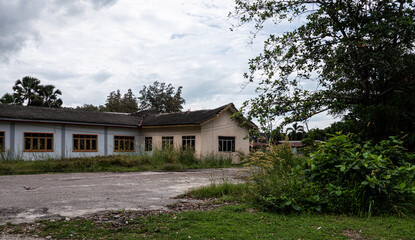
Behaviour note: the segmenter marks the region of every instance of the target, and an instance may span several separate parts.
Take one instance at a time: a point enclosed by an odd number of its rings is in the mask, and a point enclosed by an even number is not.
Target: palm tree
[[[291,140],[301,140],[303,136],[304,132],[305,134],[304,127],[301,125],[297,125],[299,124],[295,123],[292,125],[293,126],[286,129],[286,135],[288,135],[289,136]]]
[[[35,100],[35,102],[39,100],[38,98],[39,98],[38,92],[40,87],[40,80],[37,79],[33,77],[27,76],[23,78],[21,79],[23,80],[16,80],[15,85],[14,84],[13,89],[15,92],[13,96],[15,97],[17,105],[18,104],[23,104],[27,99],[27,105],[30,106]]]
[[[51,107],[60,108],[63,103],[62,99],[58,97],[60,96],[58,95],[62,95],[62,93],[59,89],[55,89],[55,86],[53,85],[46,85],[44,86],[40,86],[39,93],[39,95],[42,101],[42,103],[41,105],[45,107]]]

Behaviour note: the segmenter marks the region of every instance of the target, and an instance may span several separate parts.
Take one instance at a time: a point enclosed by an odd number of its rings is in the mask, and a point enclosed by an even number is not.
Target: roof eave
[[[161,128],[178,127],[197,127],[202,125],[198,123],[194,123],[196,124],[179,124],[163,125],[148,125],[142,126],[142,125],[139,127],[144,128]]]

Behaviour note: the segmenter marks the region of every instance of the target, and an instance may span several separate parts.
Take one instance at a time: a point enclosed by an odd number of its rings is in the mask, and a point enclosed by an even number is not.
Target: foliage
[[[140,110],[147,110],[151,109],[161,113],[179,112],[183,109],[183,105],[186,101],[181,97],[182,91],[182,86],[179,86],[175,93],[175,87],[172,86],[172,84],[160,83],[156,81],[150,86],[144,86],[140,92],[141,96],[138,98],[140,102]]]
[[[262,207],[272,211],[289,212],[295,209],[299,210],[299,206],[297,202],[293,200],[294,196],[299,196],[303,190],[300,185],[300,180],[296,172],[303,159],[292,151],[291,146],[285,141],[282,145],[271,145],[268,151],[260,151],[252,153],[244,160],[244,166],[252,168],[250,177],[253,182],[251,189],[251,194],[255,203]]]
[[[315,128],[313,129],[312,129],[306,133],[305,138],[307,138],[311,140],[318,140],[323,141],[327,139],[327,134],[326,130]],[[338,130],[337,132],[339,132]]]
[[[16,99],[15,99],[13,95],[9,93],[5,93],[0,99],[0,103],[3,104],[15,104]]]
[[[304,168],[304,174],[306,181],[310,181],[316,183],[320,188],[320,198],[327,202],[326,210],[334,212],[349,212],[360,215],[365,214],[376,214],[388,212],[395,212],[399,214],[415,210],[415,155],[404,151],[401,141],[392,136],[389,140],[384,140],[375,146],[369,141],[361,144],[353,140],[350,134],[348,135],[335,135],[326,143],[321,145],[317,151],[313,153]]]
[[[76,108],[77,110],[94,111],[105,111],[105,107],[102,105],[96,106],[92,104],[84,104],[81,106],[77,106]]]
[[[280,146],[267,152],[258,152],[250,155],[247,161],[248,165],[258,167],[252,176],[254,183],[253,192],[256,202],[261,206],[272,211],[284,212],[301,211],[319,211],[354,214],[360,216],[393,213],[400,215],[415,211],[415,155],[405,151],[400,140],[394,137],[375,145],[368,141],[361,143],[355,140],[349,135],[334,135],[326,142],[319,145],[317,150],[308,158],[302,158],[290,153],[289,146]]]
[[[62,93],[59,89],[55,89],[55,86],[51,85],[46,85],[44,86],[40,86],[39,93],[39,94],[41,101],[40,106],[48,107],[52,107],[56,108],[61,107],[61,106],[63,103],[62,99],[59,98],[58,95],[62,95]]]
[[[116,91],[112,91],[107,97],[105,105],[100,105],[96,106],[92,104],[83,104],[82,106],[78,106],[75,108],[79,110],[92,111],[113,112],[132,113],[138,111],[138,103],[137,99],[130,88],[123,96],[119,89]]]
[[[159,213],[154,213],[127,211],[118,211],[110,212],[101,218],[88,219],[82,218],[75,218],[68,221],[64,219],[53,221],[40,221],[35,224],[31,223],[25,224],[0,226],[0,232],[13,232],[36,237],[59,239],[197,239],[326,239],[413,239],[413,230],[415,226],[415,217],[399,218],[391,216],[374,217],[370,219],[350,216],[328,215],[319,214],[315,215],[304,214],[300,215],[288,215],[274,214],[257,210],[245,205],[236,205],[223,207],[210,211],[190,211]]]
[[[27,106],[30,106],[34,104],[36,105],[40,102],[41,102],[39,94],[38,94],[41,88],[40,85],[40,80],[37,79],[33,77],[25,76],[27,77],[22,78],[22,80],[16,80],[15,85],[14,84],[13,89],[15,93],[13,94],[16,100],[17,104],[21,105],[27,101]]]
[[[243,163],[245,167],[258,167],[253,169],[255,178],[255,174],[264,175],[275,175],[279,178],[284,178],[291,169],[299,164],[301,160],[292,150],[288,142],[284,142],[283,144],[277,145],[271,145],[268,150],[253,152],[250,153],[247,157],[243,159]]]
[[[286,130],[286,135],[292,140],[301,140],[303,137],[305,133],[304,127],[302,125],[298,125],[298,123],[295,123],[291,126],[293,127],[288,127]]]
[[[415,41],[415,3],[410,0],[395,1],[389,0],[383,1],[362,0],[358,1],[318,0],[289,0],[285,1],[273,0],[236,0],[236,6],[233,15],[239,19],[241,24],[253,22],[258,32],[269,20],[275,23],[291,21],[294,30],[280,35],[271,34],[265,42],[263,53],[249,61],[251,71],[244,76],[252,83],[259,76],[258,97],[245,102],[244,109],[249,108],[248,116],[258,118],[261,123],[279,116],[285,116],[284,124],[292,122],[304,121],[312,116],[325,111],[336,116],[343,116],[355,133],[360,132],[365,139],[374,139],[379,140],[403,132],[411,135],[415,134],[415,73]],[[410,138],[414,148],[415,138]]]
[[[26,76],[21,80],[17,80],[13,87],[14,93],[12,94],[7,93],[0,99],[0,103],[7,104],[11,104],[33,106],[51,107],[58,108],[62,106],[63,102],[59,96],[63,94],[59,89],[55,89],[55,85],[41,85],[39,80],[37,78]]]
[[[109,96],[107,98],[106,103],[103,109],[103,111],[111,112],[115,112],[132,113],[137,111],[138,109],[138,103],[131,89],[128,89],[127,93],[124,94],[124,96],[121,95],[120,90],[115,91],[111,92]]]

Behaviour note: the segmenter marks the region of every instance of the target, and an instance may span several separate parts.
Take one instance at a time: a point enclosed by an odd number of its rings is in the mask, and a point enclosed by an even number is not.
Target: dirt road
[[[210,184],[211,182],[220,183],[224,181],[237,181],[243,170],[236,168],[216,169],[194,170],[179,172],[143,172],[121,173],[80,173],[56,174],[0,176],[0,225],[10,222],[14,223],[29,222],[38,219],[44,219],[80,216],[105,210],[117,210],[121,209],[142,210],[164,209],[166,205],[175,203],[179,200],[172,198],[192,188]]]

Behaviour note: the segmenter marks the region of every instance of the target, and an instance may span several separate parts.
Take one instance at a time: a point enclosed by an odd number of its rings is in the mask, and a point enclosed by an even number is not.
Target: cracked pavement
[[[174,172],[151,171],[145,172],[107,173],[70,173],[27,175],[20,175],[0,176],[0,226],[8,222],[15,223],[30,222],[40,219],[50,219],[66,217],[75,217],[107,210],[146,210],[165,209],[165,205],[174,204],[180,200],[173,198],[178,195],[184,193],[188,190],[212,183],[233,182],[242,181],[245,170],[240,168],[227,168],[225,169],[203,169]]]

